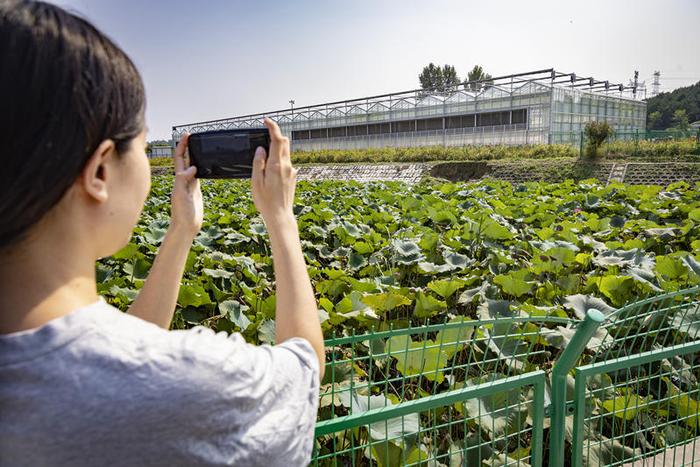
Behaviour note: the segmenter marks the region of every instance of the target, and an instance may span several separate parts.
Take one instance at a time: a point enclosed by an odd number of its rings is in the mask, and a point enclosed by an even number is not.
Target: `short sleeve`
[[[257,346],[247,343],[238,332],[230,335],[199,326],[186,331],[171,331],[179,334],[178,353],[183,359],[184,382],[191,388],[198,388],[200,397],[192,397],[191,391],[185,390],[183,404],[195,403],[198,420],[192,428],[193,446],[200,450],[203,443],[208,443],[206,449],[224,460],[227,465],[295,466],[306,465],[310,462],[314,439],[314,431],[319,399],[319,362],[315,352],[308,340],[297,337],[289,339],[275,346],[265,345]]]

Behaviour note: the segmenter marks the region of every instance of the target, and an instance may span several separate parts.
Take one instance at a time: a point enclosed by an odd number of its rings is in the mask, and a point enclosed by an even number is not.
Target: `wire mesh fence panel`
[[[571,453],[572,465],[608,466],[623,465],[666,465],[683,466],[700,465],[700,446],[699,437],[700,402],[700,286],[647,299],[626,306],[612,312],[591,341],[590,351],[582,356],[582,365],[576,368],[573,388],[574,414],[567,422],[572,444]]]
[[[445,323],[376,332],[333,339],[326,342],[328,362],[322,386],[315,454],[312,465],[446,465],[541,465],[543,444],[542,435],[545,399],[545,370],[550,366],[553,355],[549,340],[560,337],[560,330],[574,325],[576,321],[555,317],[540,318],[522,317],[474,320],[459,317]]]
[[[584,131],[576,137],[569,135],[568,139],[572,142],[579,142],[580,157],[624,156],[625,158],[634,157],[646,158],[651,156],[656,157],[669,157],[700,154],[700,132],[696,130],[684,130],[673,129],[669,130],[616,130],[600,144],[593,144]]]

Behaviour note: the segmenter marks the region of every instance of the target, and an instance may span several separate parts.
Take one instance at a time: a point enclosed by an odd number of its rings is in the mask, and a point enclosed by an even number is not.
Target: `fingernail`
[[[255,157],[264,157],[264,148],[260,146],[259,145],[256,149],[255,153]]]

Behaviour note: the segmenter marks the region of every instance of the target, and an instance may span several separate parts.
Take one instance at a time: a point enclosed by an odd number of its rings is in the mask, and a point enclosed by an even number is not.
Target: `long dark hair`
[[[145,95],[142,79],[134,64],[122,50],[86,20],[68,12],[57,6],[37,1],[15,0],[0,0],[0,250],[5,250],[23,239],[30,228],[40,220],[62,197],[78,176],[89,157],[104,139],[113,139],[117,153],[125,153],[133,140],[144,128]]]

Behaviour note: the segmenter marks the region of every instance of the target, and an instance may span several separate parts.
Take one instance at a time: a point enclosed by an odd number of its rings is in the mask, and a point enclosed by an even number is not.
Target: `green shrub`
[[[161,157],[157,157],[149,158],[150,164],[151,166],[156,167],[164,167],[171,166],[173,165],[173,161],[172,157],[162,156]]]
[[[675,158],[678,156],[697,154],[699,146],[695,138],[680,139],[661,141],[631,141],[627,140],[611,141],[607,146],[607,152],[609,156],[650,159],[659,158]]]
[[[393,162],[465,161],[497,160],[512,159],[546,159],[578,156],[577,149],[567,145],[528,145],[516,146],[495,145],[491,146],[474,146],[452,147],[435,146],[419,147],[395,147],[347,150],[294,151],[292,155],[293,162],[298,164],[309,163]]]
[[[587,157],[594,158],[598,153],[598,149],[609,137],[613,135],[613,128],[606,122],[591,121],[585,125],[584,132],[587,142],[585,153]]]

